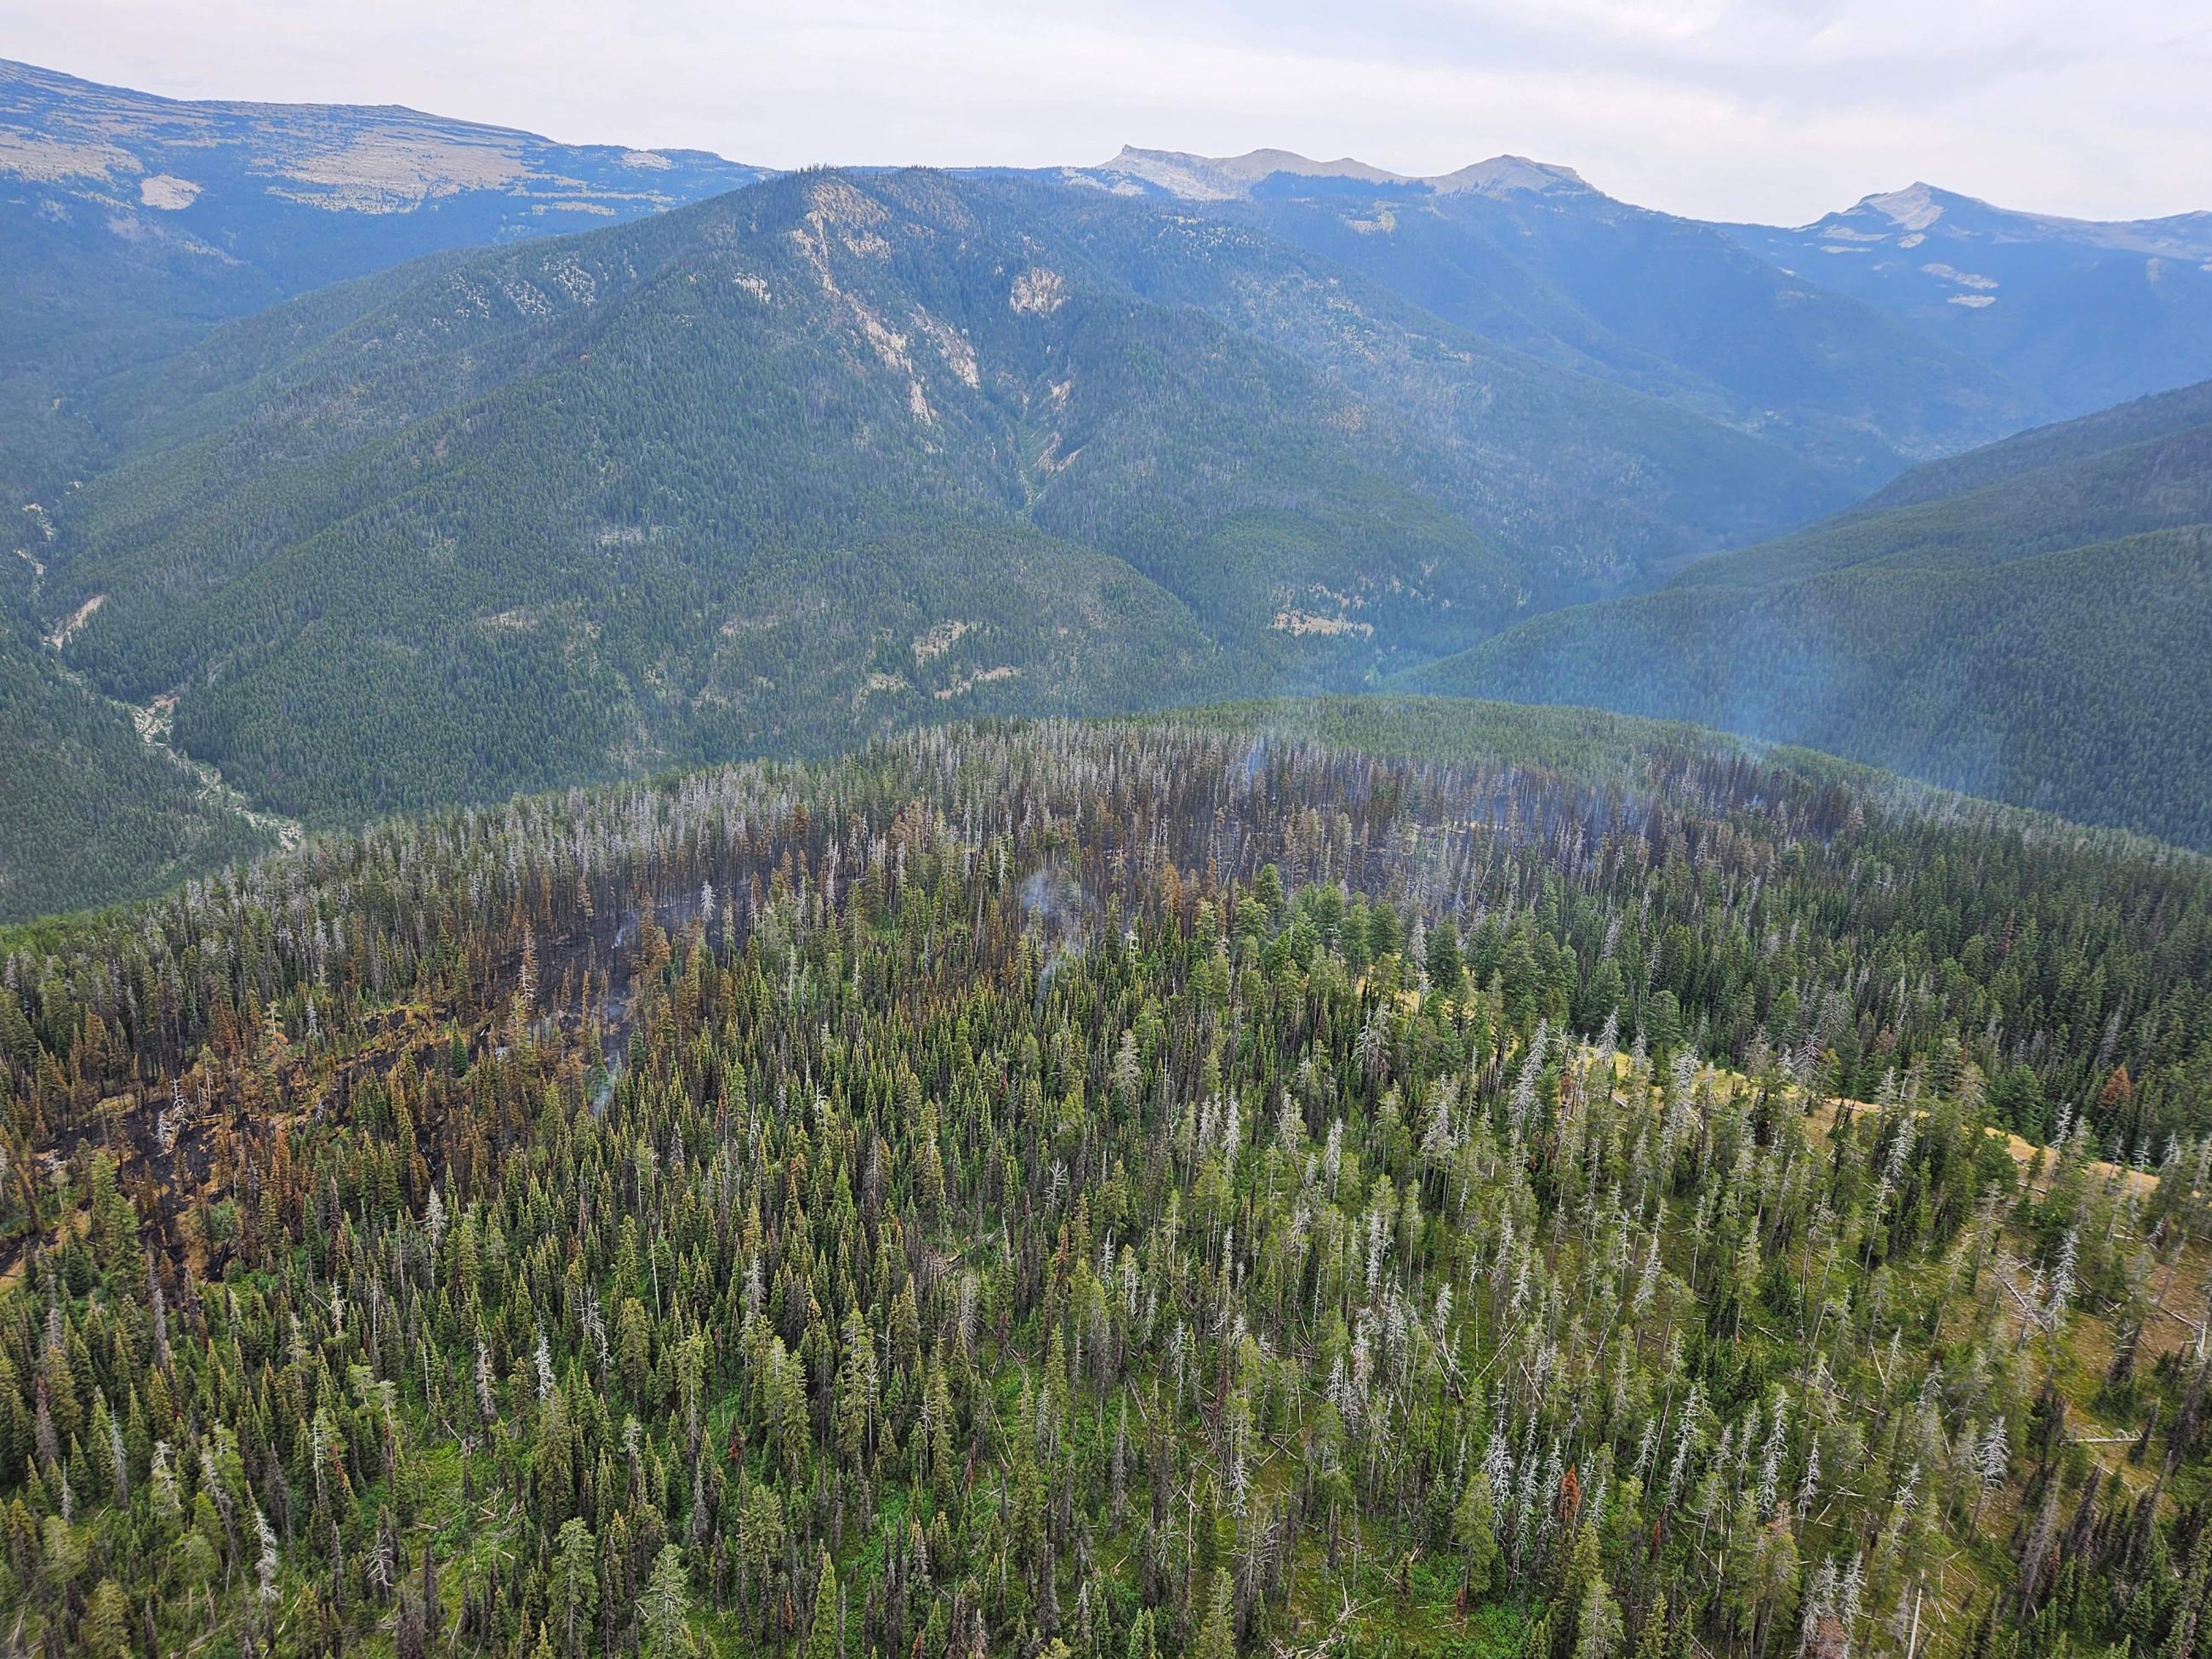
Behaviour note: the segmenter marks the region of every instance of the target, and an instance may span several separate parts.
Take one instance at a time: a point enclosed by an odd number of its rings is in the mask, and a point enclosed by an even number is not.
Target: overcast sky
[[[600,4],[569,0],[0,0],[0,55],[175,96],[390,103],[532,129],[563,140],[704,148],[749,162],[1058,163],[1097,161],[1126,143],[1224,155],[1268,145],[1426,173],[1506,151],[1570,165],[1617,197],[1698,216],[1803,222],[1866,194],[1922,179],[2014,207],[2108,218],[2212,208],[2212,7],[2206,0],[1103,0],[1044,5],[985,0],[691,0]]]

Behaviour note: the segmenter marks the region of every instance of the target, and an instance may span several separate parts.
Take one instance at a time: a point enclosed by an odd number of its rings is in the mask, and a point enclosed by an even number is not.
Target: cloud
[[[1098,0],[1083,8],[949,0],[678,0],[647,5],[343,0],[311,9],[258,0],[81,0],[72,7],[0,0],[0,52],[173,95],[403,103],[582,140],[698,147],[773,166],[823,161],[1031,165],[1097,160],[1127,143],[1222,154],[1270,144],[1426,173],[1505,150],[1565,162],[1626,198],[1698,216],[1803,222],[1868,192],[1923,178],[2014,206],[2097,216],[2136,216],[2212,205],[2212,136],[2200,89],[2212,69],[2212,29],[2198,0],[2143,0],[2093,9],[2073,0],[1380,0],[1352,9],[1320,1]]]

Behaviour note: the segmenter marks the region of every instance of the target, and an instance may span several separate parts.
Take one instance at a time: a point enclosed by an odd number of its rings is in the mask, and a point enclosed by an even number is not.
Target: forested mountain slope
[[[985,711],[1101,710],[1251,690],[1350,684],[1494,632],[1532,603],[1789,511],[1771,493],[1816,488],[1787,453],[1660,403],[1488,346],[1260,234],[1014,183],[911,174],[799,174],[635,225],[458,262],[447,258],[313,296],[234,326],[107,394],[103,419],[133,438],[136,459],[75,492],[61,508],[45,607],[63,617],[100,598],[65,658],[132,704],[174,696],[179,742],[263,804],[320,818],[487,796],[692,758],[820,748],[908,722]],[[1614,539],[1584,541],[1576,527],[1605,520]]]
[[[1433,179],[1403,179],[1349,163],[1316,163],[1274,152],[1229,161],[1127,151],[1115,161],[1066,176],[1072,182],[1199,204],[1207,214],[1252,227],[1360,273],[1431,313],[1498,344],[1664,398],[1784,446],[1849,490],[1884,483],[1903,463],[1980,442],[2022,425],[2028,405],[1995,372],[1927,332],[1820,285],[1818,270],[1788,275],[1713,228],[1607,198],[1568,169],[1501,156]]]
[[[1857,510],[1866,512],[1955,495],[2037,471],[2084,461],[2160,439],[2179,436],[2212,422],[2212,380],[2177,390],[2137,398],[2087,416],[2027,431],[1962,454],[1915,467],[1870,496]]]
[[[2206,1368],[2185,1322],[2205,1291],[2206,866],[2113,837],[2027,833],[2006,814],[1923,811],[1743,755],[1595,738],[1608,786],[1508,758],[1562,741],[1562,715],[1486,714],[1506,751],[1390,763],[1264,732],[1036,727],[916,734],[833,766],[744,768],[337,836],[131,915],[8,939],[0,1020],[7,1274],[0,1284],[0,1583],[27,1643],[106,1655],[209,1643],[261,1652],[899,1655],[1169,1659],[1316,1649],[1547,1659],[1881,1650],[1901,1638],[1938,1657],[2185,1651],[2205,1606]],[[1991,1115],[2060,1148],[2018,1165]],[[2156,1172],[2098,1164],[2108,1137]]]
[[[1511,572],[1467,525],[1411,488],[1419,445],[1292,362],[1188,313],[1143,305],[1027,259],[1018,233],[939,177],[809,176],[582,242],[544,244],[428,278],[255,380],[242,416],[92,486],[65,522],[57,571],[108,599],[70,655],[136,700],[180,685],[179,735],[259,795],[327,812],[433,802],[649,764],[656,757],[822,745],[922,715],[1002,707],[1102,707],[1212,688],[1237,661],[1370,654],[1435,631],[1454,602],[1474,626],[1512,605]],[[356,746],[364,699],[381,707],[385,750]]]
[[[1413,672],[1409,683],[1423,689],[1612,707],[1796,741],[1957,787],[2204,847],[2212,842],[2203,780],[2212,762],[2212,686],[2201,647],[2212,631],[2212,396],[2199,386],[2023,437],[1909,475],[1856,511],[1775,543],[1700,562],[1661,591],[1540,617],[1457,658]]]
[[[529,134],[397,108],[179,101],[0,59],[0,277],[9,298],[0,325],[0,490],[46,493],[109,453],[106,435],[76,401],[99,375],[158,360],[222,319],[243,315],[293,295],[386,268],[436,250],[482,246],[639,216],[754,181],[763,172],[701,153],[561,144]]]
[[[1131,149],[1104,167],[945,175],[884,171],[761,177],[708,155],[574,146],[403,110],[181,103],[0,64],[0,476],[24,569],[0,587],[21,775],[33,801],[0,824],[0,916],[140,893],[264,839],[240,805],[325,823],[744,755],[816,753],[925,720],[1134,709],[1220,696],[1363,687],[1445,658],[1423,684],[1605,702],[1791,737],[2078,816],[2202,842],[2194,658],[2206,449],[2200,390],[1923,466],[1802,536],[1787,535],[1919,459],[1957,449],[2094,386],[2191,360],[2195,219],[2097,227],[2002,215],[1957,198],[1880,198],[1819,228],[1839,269],[1887,274],[1865,291],[1753,239],[1613,202],[1566,169],[1504,156],[1431,179],[1269,151],[1224,160]],[[1644,587],[1684,570],[1679,587],[1490,638],[1540,612]],[[1889,270],[1951,238],[2015,264]],[[2149,322],[2117,258],[2173,266]],[[2042,319],[1999,349],[1990,313]],[[2148,617],[2124,610],[2130,582],[2161,602]]]
[[[1501,343],[1443,319],[1345,265],[1296,246],[1261,227],[1182,207],[1132,201],[1030,177],[995,179],[1026,214],[1141,295],[1158,302],[1201,307],[1234,327],[1289,350],[1376,406],[1405,414],[1442,452],[1450,468],[1437,480],[1498,542],[1523,552],[1540,601],[1615,588],[1707,550],[1740,544],[1848,499],[1850,483],[1771,436]]]
[[[1746,248],[1809,281],[1861,300],[1993,368],[2045,419],[2070,416],[2212,376],[2212,213],[2197,211],[2149,221],[2097,222],[2012,210],[1918,182],[1904,190],[1868,196],[1850,209],[1796,230],[1750,225],[1721,227]]]

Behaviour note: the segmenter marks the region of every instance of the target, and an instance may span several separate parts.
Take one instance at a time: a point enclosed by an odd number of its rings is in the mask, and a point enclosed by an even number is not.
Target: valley
[[[2212,395],[2198,386],[2021,436],[1908,473],[1853,511],[1772,543],[1698,562],[1656,591],[1534,618],[1459,657],[1411,671],[1407,684],[1423,690],[1597,704],[1808,744],[1951,786],[2202,846],[2209,831],[2195,784],[2207,709],[2193,660],[2212,617],[2204,606],[2212,505]]]

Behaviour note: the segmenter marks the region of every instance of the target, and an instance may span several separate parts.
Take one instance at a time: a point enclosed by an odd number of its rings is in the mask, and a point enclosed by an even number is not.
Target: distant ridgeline
[[[0,59],[0,222],[8,306],[0,309],[0,489],[49,492],[113,454],[91,394],[101,377],[138,370],[190,344],[210,327],[312,289],[373,273],[429,253],[551,234],[641,216],[756,180],[763,172],[702,153],[558,144],[534,135],[398,108],[174,100]]]
[[[331,836],[129,914],[14,935],[0,969],[0,1592],[18,1642],[51,1652],[742,1653],[1221,1659],[1280,1650],[1613,1659],[1904,1650],[1970,1659],[2189,1652],[2207,1598],[2205,1364],[2190,1321],[2204,1299],[2206,869],[2196,860],[1954,802],[1899,807],[1829,764],[1683,747],[1632,721],[1526,715],[1510,742],[1390,760],[1315,741],[1367,728],[1383,747],[1419,748],[1431,706],[1388,728],[1362,705],[1100,729],[1049,724],[910,734],[834,764],[738,768]],[[2019,1163],[1990,1115],[2062,1146]],[[2141,1147],[2155,1171],[2097,1162]]]

